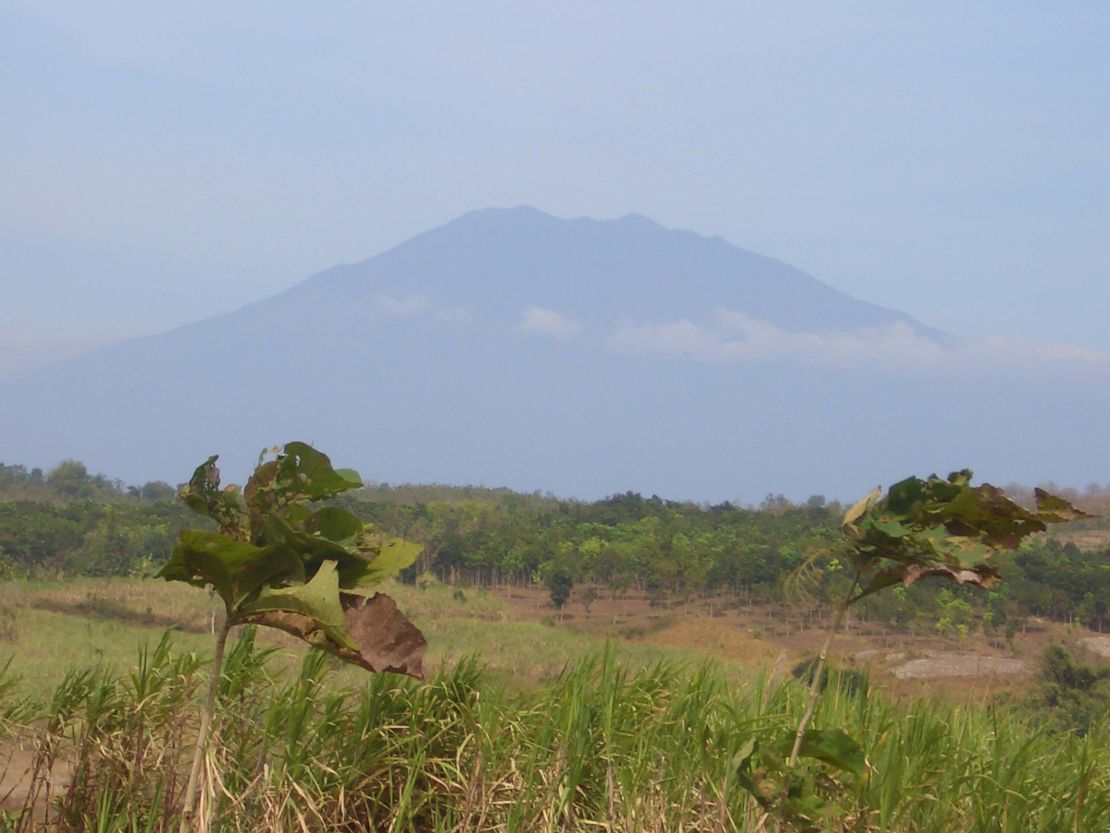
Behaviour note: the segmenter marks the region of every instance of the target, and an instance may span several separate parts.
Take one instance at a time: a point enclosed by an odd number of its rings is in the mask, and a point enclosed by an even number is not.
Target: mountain
[[[263,304],[268,310],[309,303],[331,312],[335,305],[355,303],[367,309],[384,293],[393,298],[429,298],[448,306],[479,302],[481,315],[514,322],[524,308],[543,307],[570,313],[585,324],[606,326],[617,316],[647,319],[699,314],[714,306],[734,308],[790,331],[852,330],[902,321],[918,330],[939,335],[904,314],[859,301],[784,263],[730,245],[718,237],[708,238],[690,232],[667,229],[635,213],[616,220],[560,219],[530,207],[477,210],[361,263],[329,269]]]
[[[522,207],[475,211],[362,262],[328,269],[285,292],[230,313],[150,337],[123,342],[0,387],[0,460],[46,466],[68,456],[133,482],[156,478],[179,482],[207,455],[221,452],[230,479],[242,479],[261,448],[296,438],[307,440],[373,480],[471,482],[588,497],[632,489],[679,498],[759,500],[767,491],[844,497],[907,474],[978,465],[996,479],[1097,480],[1109,463],[1096,417],[1110,402],[1100,364],[1055,351],[1047,364],[998,343],[975,349],[902,313],[857,300],[784,263],[690,232],[670,230],[635,214],[615,220],[563,219]]]

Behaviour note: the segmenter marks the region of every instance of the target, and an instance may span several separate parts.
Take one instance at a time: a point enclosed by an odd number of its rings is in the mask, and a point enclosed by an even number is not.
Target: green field
[[[9,611],[6,638],[0,642],[0,660],[11,658],[10,672],[20,677],[19,692],[45,700],[68,670],[97,666],[124,672],[134,664],[137,649],[155,646],[167,629],[172,630],[176,650],[211,652],[210,619],[212,608],[207,592],[155,579],[121,578],[81,578],[62,581],[16,581],[0,583],[0,609]],[[454,598],[455,590],[441,584],[421,589],[392,582],[383,587],[424,632],[429,644],[424,667],[434,669],[479,654],[486,674],[524,688],[554,677],[584,653],[602,650],[606,638],[534,622],[515,620],[497,595],[480,588],[465,588],[462,600]],[[689,650],[624,642],[619,647],[620,660],[633,668],[661,661],[680,662],[692,658]],[[281,649],[273,661],[280,666],[299,663],[307,651],[302,643],[276,631],[263,631],[258,642]],[[345,668],[336,673],[346,681],[356,682],[364,672]]]

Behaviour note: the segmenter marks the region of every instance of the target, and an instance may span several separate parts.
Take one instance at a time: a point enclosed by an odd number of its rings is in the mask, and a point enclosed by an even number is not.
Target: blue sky
[[[971,336],[1063,341],[1110,353],[1110,5],[1103,2],[597,3],[127,3],[0,2],[0,302],[0,375],[117,337],[158,331],[272,294],[334,263],[359,260],[476,207],[528,203],[561,216],[613,217],[633,211],[787,261],[856,296],[903,310],[936,327]]]

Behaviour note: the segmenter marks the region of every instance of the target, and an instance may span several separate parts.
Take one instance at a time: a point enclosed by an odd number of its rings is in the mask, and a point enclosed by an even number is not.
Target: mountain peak
[[[314,293],[320,302],[338,309],[370,304],[384,294],[392,298],[424,298],[446,310],[464,308],[511,327],[525,308],[551,309],[598,328],[611,328],[618,320],[662,324],[682,319],[697,320],[723,309],[789,332],[850,332],[900,323],[928,337],[942,337],[906,314],[857,300],[784,263],[734,246],[719,238],[670,229],[639,213],[630,213],[614,219],[560,218],[527,204],[508,208],[489,207],[473,211],[415,237],[386,252],[353,265],[319,275],[294,290],[294,294]]]
[[[642,214],[632,212],[624,215],[614,221],[622,224],[648,227],[660,229],[664,229],[664,227],[656,221]]]

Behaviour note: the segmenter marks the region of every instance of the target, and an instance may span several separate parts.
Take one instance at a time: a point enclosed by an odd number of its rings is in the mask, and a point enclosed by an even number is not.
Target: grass
[[[762,811],[740,784],[732,760],[752,738],[769,747],[788,735],[805,695],[794,681],[777,686],[758,679],[739,692],[714,666],[679,668],[666,663],[630,670],[610,650],[586,656],[531,692],[518,692],[489,679],[474,660],[461,661],[422,684],[389,675],[370,676],[358,686],[343,685],[328,657],[311,652],[293,674],[272,672],[269,653],[244,632],[230,651],[222,689],[215,747],[208,761],[202,817],[212,831],[536,831],[754,831],[763,829]],[[820,708],[818,725],[844,727],[868,752],[869,768],[860,778],[811,769],[827,809],[808,828],[817,831],[1044,833],[1106,830],[1110,820],[1110,737],[1103,726],[1084,738],[1053,735],[1014,716],[923,701],[906,709],[879,697],[832,691]],[[141,655],[128,675],[93,669],[68,674],[49,704],[32,713],[12,711],[19,702],[0,685],[0,717],[10,738],[23,738],[34,777],[23,776],[23,804],[7,813],[7,830],[31,830],[30,806],[41,808],[34,822],[49,830],[173,830],[203,671],[197,656],[176,651],[167,639]],[[51,779],[55,767],[67,772],[67,779]]]
[[[7,640],[0,639],[0,662],[10,656],[22,692],[44,700],[68,671],[97,664],[119,670],[132,666],[137,648],[154,646],[168,626],[176,629],[174,644],[181,650],[210,651],[209,618],[212,608],[206,592],[177,583],[137,578],[85,578],[60,581],[20,581],[0,583],[0,608],[14,613]],[[553,678],[585,652],[602,650],[606,637],[534,622],[512,620],[501,598],[479,589],[467,589],[461,601],[454,597],[454,588],[438,584],[421,589],[392,582],[385,589],[425,634],[429,644],[425,667],[451,666],[467,655],[480,653],[485,673],[520,688]],[[678,662],[691,659],[690,649],[622,642],[619,649],[621,660],[631,667],[642,667],[662,660]],[[282,649],[272,662],[281,668],[296,665],[305,656],[304,644],[276,632],[265,631],[259,636],[260,644]],[[335,676],[353,685],[363,672],[345,668]],[[723,664],[735,677],[740,668],[728,662]]]
[[[795,723],[805,701],[802,686],[705,660],[688,650],[635,644],[614,645],[564,628],[509,620],[500,599],[471,589],[458,601],[446,586],[389,589],[429,636],[431,678],[425,683],[353,670],[277,635],[241,631],[231,646],[221,689],[216,743],[206,763],[203,815],[211,830],[583,833],[587,831],[754,831],[771,829],[761,807],[745,791],[734,762],[753,740],[765,766]],[[0,608],[14,611],[10,642],[1,645],[0,719],[0,831],[175,831],[210,646],[207,594],[160,582],[126,579],[0,585]],[[864,689],[862,695],[831,687],[816,716],[816,727],[840,727],[862,743],[868,767],[860,777],[807,763],[804,773],[825,805],[810,821],[810,830],[906,833],[1099,833],[1110,828],[1110,728],[1104,720],[1085,737],[1058,734],[1014,711],[930,700],[896,701]],[[163,616],[184,628],[162,637]]]

